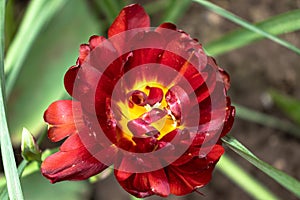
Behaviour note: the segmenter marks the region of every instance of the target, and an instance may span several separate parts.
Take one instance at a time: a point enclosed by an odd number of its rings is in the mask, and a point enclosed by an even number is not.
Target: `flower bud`
[[[23,128],[22,133],[22,137],[21,148],[22,156],[25,160],[30,161],[41,161],[41,152],[34,138],[30,132],[25,128]]]

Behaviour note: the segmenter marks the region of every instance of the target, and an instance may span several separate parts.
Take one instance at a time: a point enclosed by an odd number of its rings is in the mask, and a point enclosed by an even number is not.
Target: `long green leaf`
[[[254,25],[251,24],[245,20],[239,17],[208,1],[204,0],[192,0],[204,6],[209,9],[225,18],[226,18],[235,23],[251,31],[261,35],[285,47],[293,51],[298,54],[300,54],[300,49],[289,43],[259,28]]]
[[[24,178],[40,170],[40,163],[36,162],[29,162],[25,160],[23,160],[19,165],[17,170],[19,178]],[[8,199],[8,192],[6,187],[4,187],[6,183],[6,180],[1,178],[0,181],[0,198],[1,200]],[[43,160],[50,155],[58,151],[56,150],[58,149],[52,149],[50,150],[45,150],[42,154],[42,160]]]
[[[164,22],[171,22],[176,23],[179,18],[183,15],[188,8],[190,6],[191,2],[190,0],[171,0],[171,4],[170,2],[169,7],[165,12],[165,13],[161,21]]]
[[[284,112],[293,120],[299,125],[300,125],[300,100],[295,99],[291,97],[280,93],[280,92],[273,90],[270,93],[276,105]],[[298,133],[300,139],[300,129],[299,127]]]
[[[270,165],[256,157],[256,156],[237,140],[233,137],[228,135],[224,137],[223,136],[222,141],[234,151],[262,171],[268,175],[288,190],[290,191],[298,197],[300,198],[300,182],[294,178],[279,170]]]
[[[15,161],[14,154],[11,142],[7,124],[5,108],[4,79],[4,64],[3,60],[4,56],[4,32],[5,10],[5,0],[0,0],[0,138],[1,152],[4,170],[7,183],[7,188],[10,199],[14,200],[16,199],[21,200],[23,199],[23,195],[22,191]]]
[[[253,110],[240,105],[234,104],[236,108],[237,112],[236,111],[236,116],[242,119],[246,120],[260,124],[264,126],[268,126],[288,133],[298,138],[300,138],[300,128],[297,126],[288,121],[272,116]]]
[[[49,1],[45,0],[33,0],[29,6],[29,7],[19,31],[9,49],[6,59],[8,73],[9,71],[6,83],[7,84],[6,91],[7,95],[9,96],[14,86],[20,71],[23,63],[32,45],[38,34],[47,23],[68,1],[54,0]]]
[[[221,54],[225,53],[238,48],[244,46],[260,39],[264,38],[263,36],[252,31],[248,30],[244,28],[240,28],[225,35],[224,35],[218,39],[211,42],[205,45],[205,50],[210,54],[215,56]],[[300,29],[300,9],[290,11],[270,18],[264,21],[255,24],[256,27],[266,32],[276,35],[292,32]]]
[[[8,50],[6,55],[5,62],[5,74],[7,75],[11,71],[14,66],[19,65],[23,62],[22,61],[26,55],[27,51],[25,50],[30,47],[30,45],[32,42],[32,34],[29,34],[29,32],[32,27],[31,28],[32,23],[41,9],[42,6],[45,2],[45,0],[34,0],[29,3],[29,4],[27,8],[22,21],[19,27],[15,37]],[[33,26],[33,30],[37,28]],[[25,43],[24,45],[24,41],[26,41]]]
[[[17,81],[9,100],[8,109],[8,116],[13,142],[19,143],[20,139],[20,134],[23,127],[29,129],[35,136],[45,124],[43,120],[43,113],[52,102],[61,98],[65,93],[63,82],[63,78],[65,73],[70,66],[74,65],[78,56],[79,47],[81,43],[86,43],[91,35],[99,34],[101,28],[101,24],[97,22],[87,6],[85,1],[79,0],[71,0],[65,5],[61,12],[57,13],[49,23],[43,30],[43,34],[37,37],[24,63]]]
[[[276,200],[280,199],[276,196],[264,186],[260,183],[252,176],[248,173],[235,162],[228,156],[226,154],[221,157],[221,158],[217,165],[217,169],[225,175],[232,181],[235,183],[255,199],[259,200],[263,199],[270,200]]]

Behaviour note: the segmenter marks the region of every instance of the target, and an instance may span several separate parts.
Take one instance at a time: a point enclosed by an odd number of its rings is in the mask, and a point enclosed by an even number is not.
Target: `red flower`
[[[101,36],[92,36],[88,44],[80,45],[80,54],[76,64],[69,69],[65,76],[65,88],[74,99],[57,101],[51,104],[44,114],[44,119],[49,125],[48,136],[52,142],[56,142],[67,138],[61,146],[59,151],[45,159],[41,168],[42,174],[53,183],[65,180],[83,180],[101,172],[110,165],[114,165],[116,178],[122,187],[130,193],[138,197],[144,197],[152,195],[166,196],[170,194],[184,195],[192,192],[196,189],[205,185],[210,181],[213,169],[224,151],[220,140],[232,127],[234,116],[234,110],[226,93],[229,88],[229,75],[217,65],[214,59],[206,55],[198,42],[172,24],[165,23],[156,28],[151,28],[149,17],[141,6],[134,4],[124,8],[108,30],[108,40]]]

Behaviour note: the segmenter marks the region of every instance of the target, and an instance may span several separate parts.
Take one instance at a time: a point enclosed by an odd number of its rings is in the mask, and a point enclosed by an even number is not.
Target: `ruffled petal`
[[[210,181],[214,167],[217,162],[222,154],[224,153],[224,148],[220,145],[215,145],[211,151],[203,158],[196,156],[188,162],[182,165],[178,166],[171,165],[167,167],[166,172],[169,180],[170,188],[171,193],[177,195],[182,196],[180,195],[185,195],[192,192],[196,189],[205,185]]]
[[[142,198],[153,195],[154,194],[152,190],[150,189],[148,177],[146,173],[144,173],[136,174],[138,173],[132,174],[126,179],[124,181],[123,178],[119,176],[120,172],[117,170],[115,170],[115,176],[120,185],[129,193],[139,198]]]
[[[115,175],[117,179],[123,188],[128,192],[132,194],[137,197],[142,198],[155,194],[164,197],[168,196],[170,194],[170,190],[169,186],[168,179],[163,169],[159,170],[145,173],[137,173],[133,174],[125,173],[126,177],[126,179],[123,178],[123,172],[121,172],[117,170],[115,170]]]

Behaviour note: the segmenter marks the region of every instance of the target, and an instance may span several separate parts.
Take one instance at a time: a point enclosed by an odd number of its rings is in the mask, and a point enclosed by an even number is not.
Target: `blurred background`
[[[105,0],[68,0],[59,9],[41,28],[24,59],[21,69],[12,84],[11,91],[8,97],[8,118],[18,163],[21,159],[19,146],[22,128],[26,127],[36,136],[45,131],[47,126],[43,123],[43,113],[50,103],[61,98],[69,98],[64,90],[63,81],[64,74],[69,67],[75,64],[78,54],[79,45],[87,42],[91,35],[106,35],[106,31],[113,19],[124,5],[137,2],[144,6],[151,16],[152,26],[157,26],[163,21],[171,21],[176,23],[179,28],[185,31],[202,43],[205,49],[215,57],[219,65],[229,73],[231,78],[231,87],[229,94],[233,102],[237,107],[237,116],[231,134],[252,151],[257,156],[268,163],[294,177],[300,180],[300,135],[298,129],[300,122],[300,57],[294,52],[267,39],[256,41],[238,48],[218,51],[216,41],[220,47],[221,40],[226,45],[230,44],[232,38],[224,36],[240,27],[194,2],[162,0],[156,1],[128,1],[120,0],[119,7],[105,7]],[[127,193],[119,186],[113,175],[93,183],[88,181],[59,183],[52,185],[37,172],[23,178],[22,182],[26,199],[49,199],[74,200],[78,199],[96,200],[106,199],[123,200],[130,199]],[[289,12],[296,9],[300,9],[300,0],[284,0],[280,1],[266,0],[242,0],[238,1],[230,0],[213,0],[212,2],[230,11],[252,23],[261,22],[283,13]],[[182,197],[171,196],[167,199],[202,199],[211,200],[215,199],[246,200],[254,199],[219,170],[215,170],[212,181],[205,187],[198,190],[204,195],[195,193]],[[226,147],[226,154],[252,176],[258,180],[281,199],[288,199],[292,200],[297,198],[269,177],[232,151]],[[31,1],[19,0],[9,0],[6,13],[6,50],[11,45],[27,7]],[[279,36],[300,48],[300,31],[289,31]],[[46,137],[41,146],[42,150],[54,147],[59,144],[50,143]],[[36,17],[32,22],[32,26],[36,25],[40,20]],[[33,34],[29,28],[28,39]],[[159,197],[150,197],[149,199],[163,199]],[[43,12],[46,7],[42,8],[39,13]]]

